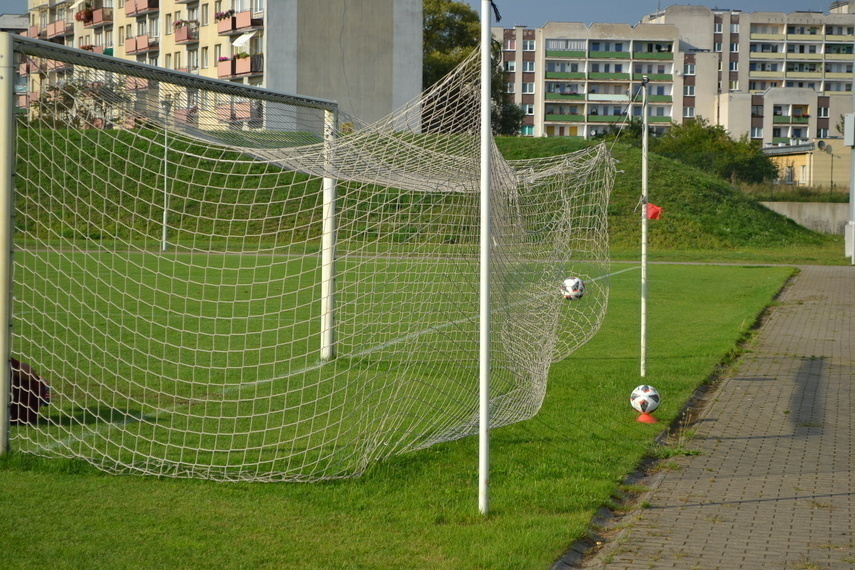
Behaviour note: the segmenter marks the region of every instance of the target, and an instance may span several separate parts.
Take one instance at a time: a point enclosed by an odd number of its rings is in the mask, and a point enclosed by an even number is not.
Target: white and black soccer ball
[[[650,413],[657,409],[660,403],[661,399],[660,395],[656,389],[648,385],[640,385],[633,390],[630,397],[630,403],[634,409],[641,413]]]
[[[579,277],[567,277],[562,283],[561,291],[566,300],[577,300],[582,298],[585,293],[585,284]]]

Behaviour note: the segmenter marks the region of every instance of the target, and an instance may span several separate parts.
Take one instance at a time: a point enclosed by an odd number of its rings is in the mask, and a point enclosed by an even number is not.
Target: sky
[[[695,1],[679,2],[662,0],[494,0],[502,17],[501,22],[492,24],[507,28],[521,25],[531,28],[542,27],[547,21],[564,22],[581,22],[587,24],[598,22],[636,24],[646,15],[674,4],[685,5],[703,5],[711,8],[736,9],[746,12],[758,12],[763,11],[786,12],[809,10],[827,12],[832,0],[724,0],[717,2]],[[480,14],[481,0],[464,0]]]
[[[494,0],[503,19],[498,25],[508,28],[520,25],[532,28],[541,26],[549,21],[564,22],[582,22],[588,24],[596,22],[636,24],[647,14],[679,2],[654,0]],[[810,10],[827,12],[832,0],[722,0],[722,2],[685,2],[681,4],[705,5],[711,7],[739,9],[744,12],[773,11],[789,12],[799,10]],[[25,13],[27,8],[27,0],[0,0],[0,13]],[[480,13],[481,0],[463,0]]]

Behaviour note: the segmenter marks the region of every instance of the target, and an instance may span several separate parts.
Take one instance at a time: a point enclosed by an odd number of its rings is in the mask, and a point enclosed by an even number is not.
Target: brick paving
[[[651,489],[644,498],[645,506],[623,520],[626,528],[617,532],[584,568],[633,569],[666,568],[691,569],[831,569],[855,568],[855,441],[853,437],[855,397],[855,267],[804,267],[782,294],[758,333],[755,345],[740,360],[734,376],[720,383],[693,429],[696,434],[687,446],[702,453],[673,459],[680,468],[658,471],[645,482]]]

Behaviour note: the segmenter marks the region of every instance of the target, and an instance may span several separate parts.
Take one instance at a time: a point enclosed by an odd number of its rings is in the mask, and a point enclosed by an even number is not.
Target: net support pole
[[[480,395],[479,416],[479,511],[485,515],[489,512],[489,456],[490,342],[490,221],[491,167],[491,74],[492,68],[490,48],[491,44],[491,0],[481,0],[481,93],[480,194],[480,283],[479,376],[479,391]]]
[[[641,235],[641,324],[640,347],[640,375],[643,379],[646,375],[647,321],[647,273],[648,217],[648,202],[649,198],[648,177],[649,126],[648,111],[648,87],[649,79],[645,74],[642,78],[643,97],[642,110],[642,122],[643,126],[642,141],[642,173],[641,188],[642,192],[641,203],[642,216]]]
[[[323,177],[323,184],[321,268],[321,360],[332,360],[335,356],[335,259],[336,237],[336,179],[329,177]],[[332,171],[332,157],[333,147],[332,143],[336,132],[336,114],[332,111],[326,110],[324,123],[325,159],[328,171]]]
[[[10,416],[11,370],[10,366],[12,313],[12,233],[14,210],[15,117],[14,89],[15,85],[15,65],[12,36],[7,33],[0,33],[0,455],[9,451],[10,429]]]
[[[168,185],[168,112],[164,120],[164,146],[163,169],[163,199],[164,203],[162,219],[162,241],[161,250],[166,251],[168,247],[168,200],[169,200]]]

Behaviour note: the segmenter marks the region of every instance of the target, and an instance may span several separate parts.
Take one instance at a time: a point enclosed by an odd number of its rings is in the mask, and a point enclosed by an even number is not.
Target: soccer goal
[[[0,283],[9,289],[0,313],[12,326],[0,342],[0,351],[29,365],[50,384],[52,400],[35,421],[4,426],[11,450],[45,456],[81,458],[108,472],[225,480],[306,481],[357,476],[376,460],[477,433],[479,402],[479,66],[476,54],[430,91],[385,120],[370,125],[342,114],[333,102],[284,94],[139,64],[30,39],[2,35],[0,51],[39,91],[1,132],[14,166],[0,181],[7,226],[0,231],[14,257],[0,261]],[[543,402],[550,363],[566,357],[595,333],[603,319],[608,293],[606,205],[614,174],[613,160],[602,145],[551,158],[506,162],[492,144],[490,304],[491,427],[532,418]],[[587,284],[582,299],[565,300],[560,285],[570,275]],[[2,78],[2,114],[11,116],[13,78]]]

